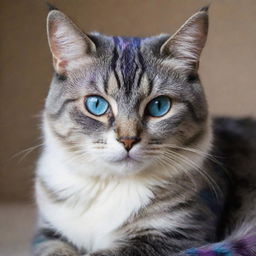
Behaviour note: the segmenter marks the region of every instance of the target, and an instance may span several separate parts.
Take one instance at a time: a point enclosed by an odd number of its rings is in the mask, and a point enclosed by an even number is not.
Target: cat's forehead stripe
[[[113,37],[114,39],[115,44],[117,48],[122,49],[120,50],[124,51],[128,49],[139,49],[141,41],[141,39],[137,37]]]
[[[116,79],[118,88],[119,90],[121,86],[121,84],[120,80],[118,76],[116,66],[117,68],[117,64],[118,56],[119,58],[118,52],[116,47],[114,47],[112,60],[111,64],[111,68]],[[106,87],[106,91],[108,90]]]
[[[135,87],[139,87],[141,79],[145,70],[144,69],[143,57],[140,52],[140,48],[141,40],[140,38],[132,37],[113,37],[115,48],[113,53],[112,66],[113,71],[118,82],[120,87],[118,88],[122,88],[126,96],[130,95]]]

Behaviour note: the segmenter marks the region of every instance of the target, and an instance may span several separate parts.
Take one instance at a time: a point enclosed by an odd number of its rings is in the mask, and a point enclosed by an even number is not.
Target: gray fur
[[[65,70],[65,61],[61,66],[54,55],[55,73],[46,102],[44,116],[57,140],[74,155],[81,149],[84,138],[93,138],[94,144],[100,149],[106,145],[104,134],[111,130],[118,136],[139,136],[146,141],[145,146],[148,150],[149,159],[163,155],[162,161],[179,171],[180,165],[185,163],[189,166],[187,170],[166,178],[165,182],[152,187],[154,197],[148,205],[129,218],[117,231],[121,234],[117,247],[102,251],[88,252],[71,244],[63,233],[53,237],[51,232],[45,232],[45,228],[57,232],[41,215],[37,238],[43,236],[43,240],[34,244],[34,256],[76,256],[88,253],[92,256],[144,256],[183,255],[183,251],[192,247],[199,247],[209,243],[213,243],[239,233],[245,224],[255,228],[255,223],[248,223],[252,220],[255,221],[256,209],[250,202],[256,198],[256,162],[252,154],[256,149],[252,142],[248,147],[249,139],[243,140],[244,127],[249,126],[236,121],[229,121],[237,127],[229,129],[229,123],[224,120],[214,121],[215,136],[213,149],[207,148],[205,152],[196,151],[196,147],[209,137],[209,145],[211,134],[207,105],[203,89],[197,71],[199,56],[206,40],[208,25],[207,9],[202,9],[189,20],[181,30],[181,35],[183,30],[198,24],[202,26],[200,38],[196,38],[192,58],[180,56],[180,45],[174,45],[180,38],[163,35],[146,38],[125,38],[107,36],[95,33],[83,37],[87,46],[84,58],[89,61],[80,65],[73,70]],[[118,115],[109,112],[101,121],[86,115],[77,103],[85,95],[95,95],[95,94],[113,98],[118,106]],[[144,99],[153,98],[159,95],[169,95],[178,110],[172,115],[153,123],[149,122],[150,118],[145,112],[140,116],[140,107]],[[57,191],[38,175],[37,183],[45,192],[50,200],[58,205],[68,201],[71,205],[79,202],[75,194],[63,194],[67,191]],[[230,180],[234,181],[235,191],[234,200],[240,202],[239,206],[226,201],[229,196]],[[187,150],[203,159],[199,166],[186,156]],[[164,221],[171,223],[163,229],[152,228],[150,223]],[[70,26],[70,22],[54,10],[50,22],[59,18]],[[169,148],[166,144],[171,137],[175,142],[177,147]],[[230,144],[236,142],[235,138],[240,143],[230,150]],[[212,155],[218,154],[221,150],[221,157],[216,160]],[[75,34],[79,37],[80,33],[75,27]],[[241,133],[233,135],[238,127]],[[244,182],[244,186],[240,186],[241,178]],[[255,129],[255,121],[250,128]],[[51,27],[49,33],[51,45]],[[231,135],[230,140],[225,135]],[[151,175],[146,172],[141,175]],[[239,148],[243,144],[246,148]]]

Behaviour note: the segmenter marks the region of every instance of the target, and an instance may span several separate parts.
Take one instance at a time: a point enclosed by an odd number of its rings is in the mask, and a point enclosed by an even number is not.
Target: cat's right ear
[[[55,71],[59,74],[63,74],[76,68],[79,64],[81,60],[85,60],[87,56],[89,61],[91,56],[96,50],[95,45],[90,38],[83,33],[67,16],[58,10],[53,10],[49,12],[47,19],[47,28],[48,40],[50,48],[53,58],[53,64]]]
[[[208,27],[208,7],[204,7],[187,20],[183,26],[162,45],[160,49],[160,53],[164,56],[166,56],[173,60],[177,60],[176,64],[179,64],[184,67],[188,69],[197,69],[201,53],[205,45],[207,37]]]

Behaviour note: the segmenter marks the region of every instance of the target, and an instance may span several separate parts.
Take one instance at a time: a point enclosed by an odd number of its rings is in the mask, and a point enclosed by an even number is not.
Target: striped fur
[[[64,14],[57,10],[52,10],[48,17],[48,40],[53,57],[54,75],[43,113],[43,130],[45,146],[38,163],[36,175],[36,197],[39,213],[37,234],[34,239],[33,250],[35,256],[76,256],[80,255],[101,256],[141,256],[214,255],[251,256],[255,255],[255,214],[256,176],[254,172],[256,164],[250,152],[256,152],[255,146],[238,131],[243,131],[252,124],[231,120],[217,120],[214,124],[214,135],[203,88],[197,72],[200,55],[206,41],[208,25],[207,9],[202,9],[191,17],[173,36],[163,35],[145,38],[121,37],[113,37],[95,33],[84,35]],[[161,95],[167,95],[171,100],[171,110],[165,115],[157,118],[148,115],[147,106],[150,101]],[[105,114],[96,117],[85,108],[85,99],[92,95],[99,95],[107,100],[110,106]],[[137,139],[137,143],[132,146],[128,152],[119,138]],[[231,152],[234,157],[231,162],[227,156]],[[256,123],[252,125],[249,134],[255,129]],[[246,170],[243,163],[251,163]],[[243,180],[245,185],[240,186],[239,180]]]

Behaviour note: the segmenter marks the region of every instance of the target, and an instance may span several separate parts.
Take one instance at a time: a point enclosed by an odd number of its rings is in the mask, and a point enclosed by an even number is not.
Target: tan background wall
[[[46,38],[45,19],[47,12],[44,1],[34,0],[1,0],[0,5],[1,58],[0,79],[0,134],[1,138],[0,149],[0,200],[28,200],[32,198],[33,171],[38,150],[26,149],[40,144],[39,118],[52,74],[51,59]],[[256,69],[256,0],[219,0],[212,3],[210,10],[210,27],[208,43],[203,53],[200,69],[201,76],[207,93],[211,112],[220,115],[246,116],[251,115],[256,116],[256,85],[255,81]],[[172,33],[196,10],[208,2],[201,0],[88,0],[51,0],[54,4],[72,18],[85,31],[98,31],[109,34],[120,35],[150,35],[162,32]]]

